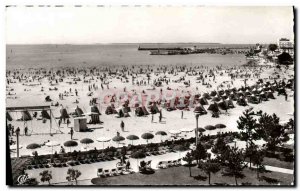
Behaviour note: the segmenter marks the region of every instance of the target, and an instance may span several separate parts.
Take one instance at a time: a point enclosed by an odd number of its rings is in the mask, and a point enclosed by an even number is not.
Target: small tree
[[[196,150],[192,151],[191,154],[194,158],[195,159],[196,159],[198,165],[200,163],[198,162],[202,159],[205,159],[207,156],[207,151],[204,146],[200,143],[199,143],[196,148]]]
[[[40,173],[41,179],[39,179],[43,182],[48,182],[49,186],[51,184],[50,181],[52,179],[52,175],[51,171],[45,170],[41,172]]]
[[[68,177],[67,175],[66,179],[70,182],[73,181],[74,179],[77,186],[77,180],[78,178],[81,174],[82,173],[78,170],[72,169],[74,168],[69,168],[67,172]]]
[[[237,128],[242,131],[240,133],[240,138],[241,140],[246,142],[246,157],[249,157],[250,162],[250,166],[251,168],[252,151],[253,147],[255,147],[254,141],[257,140],[259,140],[261,138],[259,134],[256,132],[257,128],[256,121],[250,114],[250,110],[248,108],[244,113],[243,111],[243,116],[240,116],[238,121],[237,122],[238,125]]]
[[[275,152],[277,146],[282,144],[283,143],[288,141],[289,139],[288,135],[285,130],[287,129],[287,127],[279,124],[280,119],[275,115],[277,114],[269,115],[265,113],[259,118],[258,130],[256,131],[262,136],[263,140],[267,142],[266,145],[267,149],[271,151]]]
[[[236,147],[230,147],[229,150],[228,154],[223,157],[226,157],[226,166],[224,175],[232,177],[234,177],[236,185],[238,185],[237,179],[240,178],[244,178],[245,176],[243,173],[244,164],[243,155],[243,150]]]
[[[209,159],[205,162],[201,162],[198,167],[205,172],[208,176],[208,182],[210,186],[211,183],[211,173],[215,174],[216,173],[221,170],[220,164],[215,160],[211,160],[209,156]]]
[[[225,151],[226,151],[228,146],[227,145],[225,141],[223,136],[221,136],[218,132],[216,142],[214,144],[211,150],[214,154],[219,155],[223,153]]]
[[[191,178],[192,176],[191,167],[193,159],[194,161],[193,157],[189,151],[186,155],[186,157],[183,157],[183,160],[187,162],[189,164],[187,164],[189,168],[190,176]]]
[[[293,59],[289,53],[285,52],[281,53],[283,54],[278,55],[278,63],[280,64],[287,65],[292,63]]]
[[[254,156],[253,154],[253,164],[257,166],[257,170],[256,168],[257,174],[257,178],[259,178],[259,172],[261,172],[265,171],[265,167],[262,163],[264,158],[264,151],[261,149],[256,148],[253,152]]]
[[[272,50],[272,53],[279,47],[275,44],[269,44],[268,50],[269,49],[271,52]]]

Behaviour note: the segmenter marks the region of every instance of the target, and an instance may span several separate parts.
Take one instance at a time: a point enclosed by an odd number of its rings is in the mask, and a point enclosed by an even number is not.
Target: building
[[[293,56],[294,54],[294,41],[286,38],[282,38],[278,40],[278,48],[281,53],[283,52],[287,52],[291,55]]]

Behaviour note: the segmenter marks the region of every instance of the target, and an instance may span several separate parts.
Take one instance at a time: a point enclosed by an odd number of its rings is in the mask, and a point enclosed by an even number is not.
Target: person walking
[[[120,126],[122,131],[124,132],[124,129],[125,125],[123,121],[122,120]]]
[[[70,131],[71,139],[72,141],[73,137],[74,131],[72,127]]]
[[[70,123],[71,123],[69,119],[67,119],[67,127],[68,127]]]
[[[131,161],[127,160],[126,165],[126,170],[129,170],[130,168],[130,162]]]
[[[58,126],[60,127],[62,121],[61,120],[60,118],[58,121]]]
[[[26,126],[25,125],[24,132],[25,136],[27,136],[28,131],[28,127]]]

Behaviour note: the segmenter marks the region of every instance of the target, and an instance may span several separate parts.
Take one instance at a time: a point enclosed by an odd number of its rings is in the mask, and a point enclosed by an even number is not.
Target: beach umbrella
[[[34,143],[27,145],[26,148],[34,151],[36,149],[41,147],[40,144]]]
[[[87,149],[87,145],[89,144],[91,144],[95,142],[91,139],[89,138],[85,138],[81,140],[80,139],[80,143],[85,144],[86,146],[86,151]]]
[[[107,137],[101,137],[97,139],[98,142],[102,142],[103,144],[103,150],[104,148],[104,142],[109,142],[111,139]]]
[[[159,131],[154,134],[156,135],[160,135],[161,137],[161,143],[162,141],[162,136],[166,136],[168,134],[164,131]]]
[[[150,133],[146,133],[142,134],[141,138],[142,136],[142,138],[147,140],[147,144],[148,142],[148,140],[154,138],[154,135]]]
[[[32,149],[32,150],[42,147],[40,145],[36,143],[33,143],[26,146],[27,149]]]
[[[219,129],[222,128],[226,128],[226,125],[222,124],[216,124],[215,127]]]
[[[133,141],[136,140],[140,139],[139,138],[138,136],[134,135],[130,135],[126,137],[127,139],[132,141],[132,145],[133,145]]]
[[[206,130],[212,130],[216,129],[216,127],[211,125],[208,125],[204,127]]]
[[[112,140],[118,143],[118,148],[119,146],[119,142],[125,140],[125,138],[119,135],[114,137],[113,138]]]
[[[70,147],[70,153],[71,151],[71,147],[75,147],[79,145],[78,144],[76,141],[70,140],[68,142],[67,140],[64,144],[65,147]]]
[[[53,148],[54,146],[58,146],[61,144],[55,141],[51,141],[49,142],[48,142],[44,145],[51,147],[52,147],[52,155],[53,153]]]
[[[146,158],[146,154],[145,153],[141,151],[136,151],[138,152],[133,152],[135,153],[131,154],[131,158],[133,158],[137,159],[137,165],[139,168],[139,164],[138,159],[141,159]]]
[[[198,131],[201,132],[205,132],[206,130],[204,128],[198,127]]]

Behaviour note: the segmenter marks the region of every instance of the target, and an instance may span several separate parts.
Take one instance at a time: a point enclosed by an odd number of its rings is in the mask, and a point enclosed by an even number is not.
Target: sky
[[[293,7],[190,7],[104,7],[88,6],[80,7],[67,6],[69,7],[7,7],[5,15],[6,17],[6,44],[83,44],[106,43],[170,43],[183,42],[216,43],[246,44],[251,43],[274,43],[281,37],[294,39],[293,28]]]

